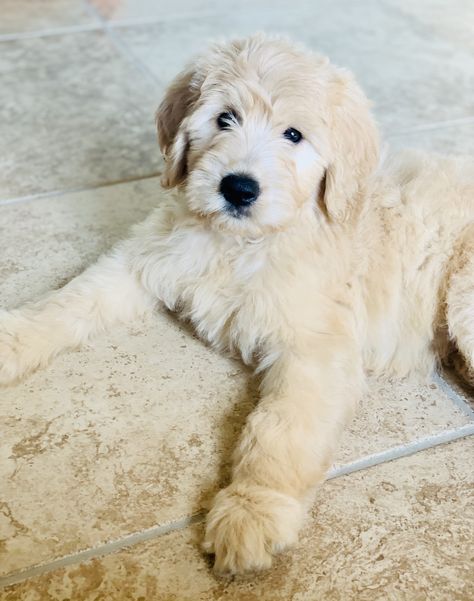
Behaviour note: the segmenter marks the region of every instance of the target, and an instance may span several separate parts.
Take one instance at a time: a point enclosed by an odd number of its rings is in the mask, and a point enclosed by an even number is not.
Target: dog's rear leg
[[[103,257],[96,263],[61,289],[48,294],[40,300],[11,311],[0,311],[0,384],[6,384],[14,381],[26,373],[44,365],[63,349],[76,347],[87,341],[93,334],[105,329],[116,321],[128,321],[152,309],[153,299],[129,268],[127,258],[122,246],[110,254]]]
[[[459,266],[454,272],[448,284],[447,299],[447,320],[450,335],[463,358],[462,364],[458,362],[457,367],[461,374],[470,384],[474,386],[474,228],[471,228],[469,235],[455,259]]]
[[[356,350],[350,351],[351,340],[332,340],[328,337],[314,342],[317,351],[307,356],[307,349],[291,349],[271,367],[264,379],[261,404],[249,419],[235,453],[232,483],[218,494],[208,515],[204,550],[215,553],[215,568],[217,572],[234,573],[270,567],[272,554],[295,542],[307,505],[315,486],[323,479],[331,463],[341,430],[362,392],[364,379],[360,357]]]

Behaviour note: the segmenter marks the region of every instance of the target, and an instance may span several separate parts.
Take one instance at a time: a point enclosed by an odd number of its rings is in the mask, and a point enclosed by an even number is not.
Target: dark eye
[[[237,123],[237,118],[236,114],[232,111],[227,111],[229,112],[224,112],[220,114],[217,118],[217,124],[220,129],[227,129],[233,124]]]
[[[289,127],[284,133],[284,137],[291,141],[292,143],[296,144],[300,142],[303,137],[301,133],[302,132],[300,132],[294,128]]]

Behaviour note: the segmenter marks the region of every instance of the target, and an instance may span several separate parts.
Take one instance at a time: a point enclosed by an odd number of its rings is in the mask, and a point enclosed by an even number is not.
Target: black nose
[[[257,198],[260,192],[259,185],[257,181],[245,174],[229,174],[222,179],[220,185],[220,192],[228,202],[236,207],[246,207],[253,203]]]

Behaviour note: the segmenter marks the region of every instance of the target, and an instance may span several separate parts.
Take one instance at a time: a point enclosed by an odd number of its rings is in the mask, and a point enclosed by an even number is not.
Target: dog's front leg
[[[38,301],[29,303],[22,307],[9,311],[0,311],[0,385],[11,383],[25,374],[47,363],[63,349],[76,347],[87,341],[93,334],[106,328],[119,321],[128,321],[153,308],[153,297],[143,286],[130,267],[125,243],[113,252],[103,257],[94,265],[59,290],[48,294]]]
[[[208,515],[204,549],[215,554],[215,570],[222,573],[237,573],[252,569],[262,569],[270,566],[273,554],[295,542],[314,486],[323,480],[330,465],[340,432],[361,394],[364,378],[359,354],[351,348],[350,341],[346,345],[326,339],[322,341],[318,351],[308,354],[299,349],[286,352],[269,370],[264,378],[260,405],[250,417],[234,456],[232,483],[218,494]]]

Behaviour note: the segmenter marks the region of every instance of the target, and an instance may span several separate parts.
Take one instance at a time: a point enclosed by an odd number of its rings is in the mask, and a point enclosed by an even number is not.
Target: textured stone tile
[[[2,389],[0,396],[0,422],[2,426],[2,444],[0,448],[0,507],[0,573],[6,572],[99,543],[154,524],[164,522],[201,508],[201,497],[220,480],[221,458],[227,459],[255,395],[241,366],[210,351],[182,326],[165,314],[148,323],[139,323],[127,328],[119,328],[81,352],[65,354],[47,371],[38,372],[18,386]],[[8,257],[1,287],[1,307],[14,306],[64,282],[81,269],[127,229],[131,222],[141,219],[151,205],[160,203],[156,180],[149,180],[0,207],[0,222],[6,225],[0,236],[0,255]]]
[[[142,220],[154,207],[158,206],[163,193],[158,178],[149,178],[128,183],[102,187],[97,189],[37,199],[31,201],[0,205],[0,297],[0,307],[12,307],[34,299],[48,291],[59,287],[82,271],[116,242],[126,236],[131,225]]]
[[[240,364],[214,353],[169,315],[161,314],[147,322],[118,328],[81,351],[62,354],[49,369],[38,372],[16,386],[2,389],[0,396],[0,422],[3,426],[0,450],[0,541],[0,572],[5,574],[188,515],[200,510],[228,476],[230,456],[247,415],[258,398],[249,373]],[[74,275],[125,232],[132,222],[140,220],[149,208],[161,202],[157,178],[113,186],[0,207],[0,256],[4,257],[0,306],[10,308],[61,284]],[[345,434],[338,460],[340,464],[464,424],[469,420],[436,385],[419,385],[375,379],[358,415]]]
[[[81,187],[149,175],[157,172],[159,163],[154,124],[154,110],[158,100],[155,88],[131,62],[118,53],[108,38],[98,31],[5,42],[0,45],[0,77],[2,84],[0,95],[0,199],[8,198],[54,190]]]
[[[150,323],[139,324],[127,329],[121,328],[94,344],[94,348],[63,356],[49,369],[33,376],[19,386],[1,391],[0,418],[2,425],[1,482],[0,504],[5,511],[0,527],[0,573],[5,573],[111,540],[141,529],[164,523],[201,509],[203,496],[214,490],[220,479],[221,462],[225,463],[252,402],[252,393],[239,366],[211,352],[165,315]]]
[[[474,154],[474,119],[467,122],[444,127],[418,131],[397,136],[389,137],[387,141],[390,147],[396,149],[409,148],[420,148],[430,152],[436,152],[446,154]]]
[[[399,379],[384,376],[371,378],[367,395],[362,400],[355,418],[347,427],[343,435],[339,450],[336,456],[336,465],[340,466],[354,461],[364,456],[383,451],[388,448],[406,444],[415,440],[469,423],[471,419],[466,399],[459,399],[459,405],[453,403],[446,390],[435,383],[423,383],[405,379]],[[461,405],[466,401],[466,407]]]
[[[311,48],[328,55],[335,63],[353,70],[374,103],[377,117],[386,131],[391,133],[417,125],[474,115],[472,53],[457,41],[438,36],[431,22],[420,22],[389,5],[375,0],[365,0],[361,2],[321,0],[317,2],[295,5],[294,9],[259,10],[257,5],[253,10],[233,11],[230,19],[228,13],[208,15],[138,27],[116,29],[117,33],[136,56],[150,68],[161,83],[167,83],[194,53],[206,47],[209,40],[236,35],[247,35],[259,30],[287,34]]]
[[[199,549],[202,532],[201,525],[128,548],[118,553],[48,573],[8,588],[0,596],[1,601],[51,601],[72,599],[76,601],[166,599],[184,601],[232,600],[251,601],[313,601],[318,598],[328,601],[469,601],[474,597],[474,577],[472,571],[472,539],[474,535],[474,442],[471,438],[427,451],[326,483],[318,494],[317,502],[296,548],[279,556],[270,571],[229,580],[215,578]]]
[[[0,24],[0,35],[5,34],[22,33],[32,31],[48,30],[70,26],[87,25],[97,22],[87,10],[84,2],[80,0],[2,0]]]

